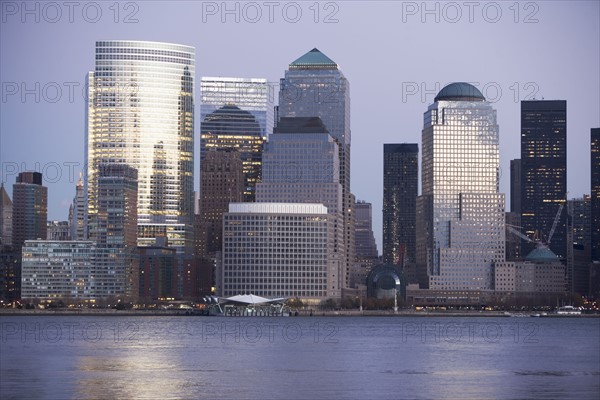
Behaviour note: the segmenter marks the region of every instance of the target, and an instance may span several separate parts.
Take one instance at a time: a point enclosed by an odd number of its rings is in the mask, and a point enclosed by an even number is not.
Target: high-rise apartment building
[[[383,188],[383,263],[403,265],[404,260],[415,262],[416,258],[416,201],[418,193],[418,144],[384,144]]]
[[[15,250],[19,252],[25,240],[45,239],[47,236],[47,188],[42,185],[42,174],[38,172],[20,172],[16,179],[16,183],[13,186],[13,233],[12,244]]]
[[[350,190],[350,152],[351,140],[350,117],[350,85],[337,63],[315,48],[291,63],[280,82],[279,102],[277,120],[284,117],[320,117],[332,138],[337,142],[339,151],[339,182],[342,186],[342,206],[344,221],[344,233],[345,259],[343,264],[344,274],[343,280],[346,287],[349,283],[349,274],[350,268],[355,258],[354,254],[353,197]]]
[[[454,83],[442,88],[424,115],[424,127],[422,133],[422,195],[417,198],[417,267],[422,286],[440,290],[494,290],[494,262],[504,261],[505,251],[504,195],[499,193],[499,142],[496,112],[478,89],[468,83]]]
[[[202,77],[200,82],[201,102],[201,121],[204,121],[207,116],[217,110],[224,106],[235,106],[240,109],[251,114],[259,124],[260,128],[260,132],[259,136],[266,137],[271,134],[273,130],[274,114],[274,101],[275,95],[273,86],[263,78],[210,77]]]
[[[92,222],[99,211],[98,188],[99,165],[106,163],[127,164],[138,171],[137,229],[137,241],[139,246],[152,245],[158,236],[166,236],[179,253],[191,253],[193,236],[192,231],[194,208],[193,204],[194,178],[194,107],[193,96],[195,69],[195,56],[193,47],[176,44],[139,41],[97,41],[96,46],[95,70],[89,73],[89,89],[87,115],[87,139],[85,192],[87,197],[87,222]]]
[[[534,100],[521,102],[521,220],[522,232],[531,238],[547,242],[557,213],[566,200],[567,190],[567,105],[565,100]],[[566,233],[566,213],[563,209],[559,218],[549,248],[565,262],[567,256]],[[535,244],[527,241],[522,241],[522,254],[527,254],[535,248]]]
[[[235,149],[241,158],[244,177],[244,202],[251,202],[255,201],[256,184],[261,180],[262,162],[262,155],[266,137],[261,135],[262,129],[259,123],[251,113],[234,105],[226,105],[207,115],[202,120],[201,126],[200,161],[201,175],[204,161],[208,152],[217,149]],[[201,192],[200,210],[203,206],[202,202],[206,199]]]

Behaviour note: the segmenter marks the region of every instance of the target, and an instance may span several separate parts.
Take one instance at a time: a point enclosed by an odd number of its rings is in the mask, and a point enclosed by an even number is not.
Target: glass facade
[[[592,259],[600,261],[600,128],[592,128],[591,131],[591,209],[591,241]]]
[[[418,144],[384,144],[384,164],[383,171],[384,177],[383,208],[383,262],[389,264],[402,264],[405,259],[414,263],[416,255],[415,239],[416,231],[416,200],[418,193]]]
[[[344,246],[346,247],[344,268],[345,284],[349,284],[349,270],[354,261],[354,230],[352,208],[354,203],[350,189],[350,148],[351,144],[350,113],[350,85],[337,64],[320,51],[315,48],[291,63],[280,83],[278,114],[276,120],[285,117],[320,117],[328,131],[338,144],[340,165],[339,171],[339,181],[342,186],[342,207],[344,211]]]
[[[219,150],[232,149],[237,150],[241,159],[244,177],[244,202],[255,202],[256,183],[261,180],[262,166],[262,154],[266,137],[261,135],[261,127],[255,117],[249,112],[232,105],[226,105],[208,115],[202,120],[201,127],[200,161],[202,174],[203,165],[207,153],[213,150]],[[200,209],[203,207],[202,202],[206,198],[202,193]]]
[[[135,41],[97,41],[95,70],[89,73],[89,90],[87,114],[87,150],[86,154],[87,176],[85,181],[88,206],[87,222],[91,220],[98,211],[98,166],[102,163],[123,163],[138,170],[137,232],[138,246],[153,245],[157,236],[166,235],[170,244],[181,252],[191,252],[192,245],[193,191],[193,145],[194,111],[193,97],[195,66],[194,48],[175,44]]]
[[[521,102],[521,218],[522,232],[531,238],[546,242],[561,204],[567,200],[567,116],[566,101],[560,100],[545,101],[541,100]],[[566,233],[566,213],[563,209],[549,247],[549,248],[565,262],[567,256]],[[526,255],[535,248],[536,244],[522,241],[522,254]]]
[[[207,116],[225,105],[233,105],[252,114],[260,126],[260,136],[266,137],[271,134],[273,130],[274,112],[274,93],[273,86],[268,83],[266,79],[260,78],[211,77],[202,77],[200,82],[201,98],[201,121],[204,121]]]
[[[21,298],[26,299],[67,299],[88,300],[96,298],[94,289],[95,281],[94,267],[95,257],[95,243],[91,241],[64,241],[28,240],[23,247],[22,276],[22,284]]]
[[[298,297],[304,301],[317,303],[326,297],[339,297],[340,291],[337,275],[339,267],[333,256],[332,224],[325,206],[320,204],[268,203],[231,203],[228,213],[224,214],[224,238],[222,262],[220,270],[221,294],[226,297],[241,294],[252,294],[264,297]]]
[[[493,262],[504,261],[505,249],[504,195],[499,193],[499,142],[496,112],[473,86],[479,96],[451,97],[440,96],[447,89],[443,89],[425,114],[422,135],[422,194],[417,203],[419,219],[417,223],[417,267],[426,271],[429,278],[428,286],[432,289],[459,290],[493,289]]]

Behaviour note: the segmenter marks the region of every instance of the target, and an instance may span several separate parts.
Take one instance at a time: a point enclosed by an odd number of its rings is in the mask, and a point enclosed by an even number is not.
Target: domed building
[[[396,294],[397,294],[401,300],[406,298],[406,279],[404,273],[398,265],[390,264],[380,264],[372,269],[367,276],[367,296],[370,297],[380,299],[393,299]]]
[[[249,112],[241,109],[234,105],[225,105],[205,117],[201,124],[201,165],[207,152],[214,150],[233,149],[239,152],[243,167],[244,179],[244,202],[254,202],[256,183],[260,180],[262,168],[262,157],[264,145],[266,138],[261,136],[261,126],[254,116]]]

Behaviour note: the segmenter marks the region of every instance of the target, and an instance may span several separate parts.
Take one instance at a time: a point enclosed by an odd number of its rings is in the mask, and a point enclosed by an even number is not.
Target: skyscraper
[[[69,210],[69,217],[71,240],[83,240],[86,238],[85,234],[85,199],[84,184],[81,175],[76,185],[76,192]]]
[[[591,231],[590,227],[591,217],[591,197],[585,194],[582,198],[570,199],[566,201],[567,227],[567,248],[566,271],[566,282],[568,291],[582,295],[587,295],[589,290],[589,274],[591,258]]]
[[[137,227],[138,175],[135,169],[125,164],[99,164],[97,170],[97,210],[90,224],[90,239],[96,243],[96,258],[93,268],[94,281],[93,288],[95,297],[104,298],[112,296],[134,300],[138,297],[139,267],[137,248]]]
[[[370,260],[373,264],[378,256],[377,246],[372,228],[372,204],[364,201],[358,201],[355,205],[355,229],[356,233],[355,238],[355,248],[357,261]]]
[[[201,195],[200,220],[203,233],[201,255],[214,257],[214,253],[222,250],[222,238],[223,214],[228,211],[229,204],[235,202],[242,202],[244,198],[245,181],[240,154],[236,149],[226,148],[213,148],[206,152],[201,165],[201,178],[200,191]]]
[[[418,144],[384,144],[383,191],[383,262],[387,264],[395,264],[402,265],[404,259],[414,263],[416,259],[415,229],[416,225],[416,201],[418,193]]]
[[[591,241],[592,259],[595,260],[600,261],[600,128],[592,128],[591,131]]]
[[[260,136],[265,137],[272,133],[274,117],[274,93],[273,86],[269,85],[266,79],[260,78],[211,77],[202,77],[200,82],[201,100],[201,121],[204,121],[207,116],[223,106],[236,106],[240,109],[253,115],[260,127]]]
[[[521,159],[514,159],[510,161],[510,206],[511,212],[517,213],[520,218],[521,210],[521,178],[522,174],[521,169]]]
[[[493,266],[495,262],[504,261],[504,217],[504,195],[499,193],[499,142],[496,112],[478,89],[468,83],[452,83],[441,90],[425,114],[422,135],[422,195],[417,198],[417,267],[420,272],[421,283],[431,289],[450,290],[493,290]]]
[[[18,253],[26,240],[46,239],[47,235],[47,188],[42,185],[42,174],[38,172],[20,172],[16,179],[16,183],[13,186],[13,233],[12,244],[14,248]]]
[[[339,147],[319,117],[298,117],[294,118],[281,118],[263,153],[263,181],[257,185],[257,202],[278,203],[319,203],[324,205],[334,226],[333,235],[333,250],[340,269],[336,275],[339,280],[334,286],[338,292],[345,282],[345,272],[342,267],[346,249],[344,239],[342,186],[339,181]]]
[[[256,183],[260,181],[262,168],[262,154],[266,137],[261,135],[261,125],[251,113],[233,105],[226,105],[205,116],[201,124],[200,164],[201,168],[207,153],[215,149],[232,149],[237,150],[241,159],[244,177],[244,202],[255,202]],[[204,197],[201,192],[201,208]]]
[[[0,186],[0,252],[3,247],[12,246],[12,230],[13,208],[13,204],[4,187],[3,182]]]
[[[344,244],[346,248],[344,265],[345,273],[344,281],[347,286],[350,267],[354,261],[354,232],[352,210],[353,202],[350,189],[350,152],[351,140],[350,117],[350,85],[337,64],[319,50],[316,47],[291,63],[283,78],[280,82],[279,103],[277,120],[283,117],[320,117],[329,133],[338,144],[340,168],[339,175],[339,181],[342,186],[342,209],[344,213]]]
[[[566,200],[567,183],[567,105],[565,100],[536,100],[521,102],[521,218],[522,232],[532,238],[547,241],[557,213]],[[566,235],[566,211],[562,210],[549,247],[557,255],[565,261],[567,256]],[[522,254],[527,254],[536,247],[534,243],[522,241]]]
[[[89,87],[87,125],[87,149],[86,156],[87,174],[85,182],[87,201],[87,222],[92,221],[98,212],[98,170],[101,163],[125,163],[138,171],[137,231],[138,245],[153,245],[157,236],[167,236],[171,245],[181,253],[192,251],[192,241],[194,173],[193,151],[194,109],[193,96],[195,65],[194,48],[176,44],[136,41],[97,41],[96,46],[96,59],[95,70],[89,73]]]

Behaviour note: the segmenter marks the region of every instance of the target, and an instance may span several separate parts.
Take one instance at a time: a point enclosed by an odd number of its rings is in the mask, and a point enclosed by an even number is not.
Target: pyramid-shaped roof
[[[290,69],[338,69],[338,65],[332,60],[316,48],[314,48],[305,54],[294,61],[289,65]]]
[[[546,246],[544,245],[539,245],[524,258],[528,261],[536,263],[547,263],[558,262],[560,261],[559,257]]]

